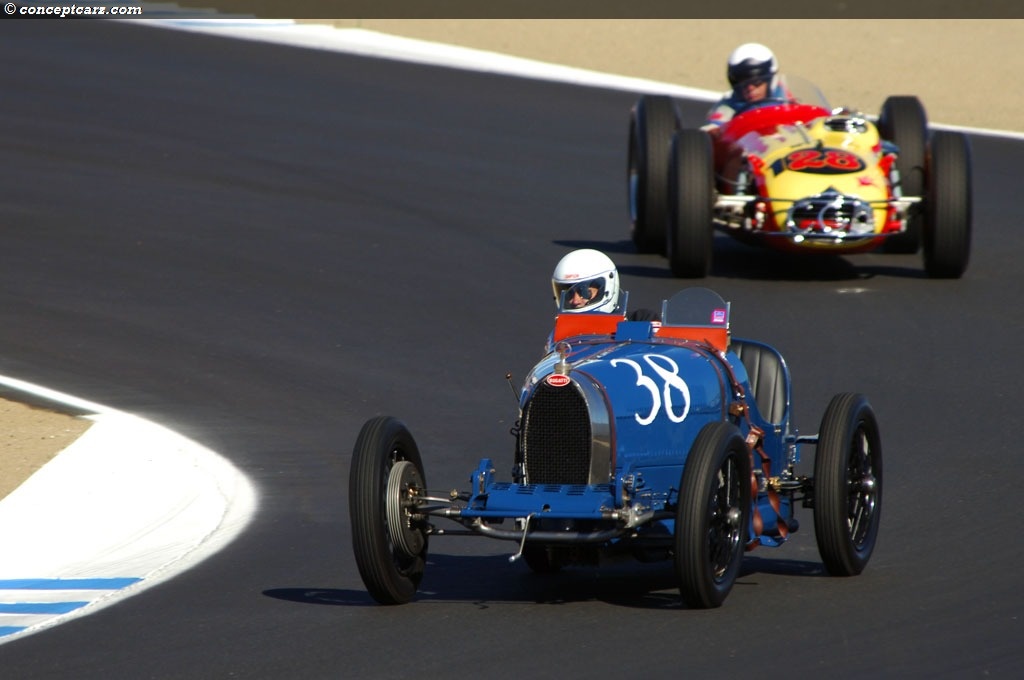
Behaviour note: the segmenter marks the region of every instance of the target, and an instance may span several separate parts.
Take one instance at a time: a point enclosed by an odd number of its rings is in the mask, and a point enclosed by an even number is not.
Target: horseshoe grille
[[[592,434],[590,418],[584,397],[575,383],[562,387],[554,387],[542,382],[537,387],[524,412],[521,442],[527,484],[562,484],[575,485],[588,483],[591,466],[591,450]]]

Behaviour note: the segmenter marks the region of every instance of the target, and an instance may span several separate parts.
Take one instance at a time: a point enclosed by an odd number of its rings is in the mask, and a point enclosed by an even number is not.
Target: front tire
[[[861,394],[846,393],[837,395],[830,401],[822,420],[814,467],[814,521],[817,544],[826,570],[834,576],[851,576],[859,574],[868,563],[875,545],[879,528],[882,494],[882,450],[877,422],[873,411],[866,398]]]
[[[370,596],[380,604],[404,604],[413,598],[424,573],[428,547],[426,522],[415,513],[416,499],[425,490],[425,478],[419,452],[415,442],[404,424],[392,417],[382,416],[367,421],[359,433],[352,456],[349,485],[349,504],[353,547],[359,572]]]
[[[670,209],[667,251],[671,271],[677,278],[703,278],[709,274],[712,260],[713,232],[712,222],[714,201],[714,164],[711,137],[703,131],[696,129],[680,129],[672,139],[669,167],[669,193]]]
[[[738,429],[730,423],[716,422],[707,425],[700,431],[688,456],[681,480],[675,532],[675,568],[683,600],[691,608],[716,608],[723,603],[738,576],[745,547],[751,508],[751,470],[750,453]]]
[[[927,134],[927,117],[923,106],[916,96],[889,96],[883,104],[878,122],[880,136],[900,147],[895,166],[900,176],[900,186],[903,196],[922,196],[925,190],[925,169]],[[907,219],[907,229],[904,233],[887,238],[884,243],[884,250],[891,253],[914,254],[921,248],[923,218],[919,211],[913,209]]]
[[[666,248],[666,224],[668,217],[668,163],[670,142],[677,125],[675,108],[670,96],[641,96],[631,112],[629,140],[627,186],[632,238],[637,251],[641,253],[664,253]]]
[[[929,276],[935,278],[960,278],[966,269],[969,260],[972,228],[972,179],[970,147],[967,137],[960,133],[936,130],[929,144],[929,154],[927,192],[925,199],[924,267]]]

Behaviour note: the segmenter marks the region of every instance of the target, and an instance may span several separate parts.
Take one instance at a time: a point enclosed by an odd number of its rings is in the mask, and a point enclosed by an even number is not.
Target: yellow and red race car
[[[877,120],[851,110],[830,108],[818,89],[805,81],[790,78],[785,99],[768,99],[739,113],[724,124],[692,129],[681,126],[679,112],[671,97],[644,95],[632,107],[629,138],[628,191],[633,241],[640,252],[660,252],[667,255],[673,275],[684,278],[704,277],[711,271],[714,228],[746,242],[789,251],[855,253],[883,249],[888,252],[913,253],[922,250],[925,272],[934,278],[960,278],[968,265],[972,224],[971,154],[967,136],[957,132],[929,129],[924,108],[915,96],[891,96],[885,101]]]

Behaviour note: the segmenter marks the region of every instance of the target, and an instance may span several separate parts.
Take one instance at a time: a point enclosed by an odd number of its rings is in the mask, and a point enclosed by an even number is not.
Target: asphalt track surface
[[[436,539],[420,596],[406,607],[379,607],[366,596],[351,555],[346,492],[351,446],[364,419],[383,412],[404,418],[419,442],[431,488],[461,487],[481,455],[510,461],[515,407],[504,373],[521,376],[538,356],[552,318],[548,277],[555,261],[571,247],[600,247],[616,259],[635,304],[650,306],[680,288],[659,257],[635,255],[626,234],[624,183],[627,111],[635,95],[99,22],[7,22],[0,26],[0,151],[0,225],[0,371],[152,419],[225,455],[259,487],[260,507],[252,525],[234,543],[188,572],[94,614],[0,646],[4,678],[97,678],[494,676],[554,677],[632,673],[702,677],[757,672],[780,678],[814,671],[836,677],[1010,677],[1024,658],[1019,565],[1024,552],[1013,507],[1024,482],[1014,441],[1019,425],[1022,236],[1015,216],[1023,142],[973,136],[976,226],[971,265],[962,281],[929,281],[917,256],[866,255],[822,260],[778,257],[720,240],[710,285],[732,302],[733,332],[777,345],[793,371],[796,425],[813,433],[832,393],[866,392],[880,417],[885,455],[885,492],[881,540],[866,573],[846,580],[823,576],[808,510],[797,513],[804,526],[785,547],[748,553],[741,578],[721,610],[691,611],[681,607],[668,565],[615,564],[542,578],[507,560],[512,544],[480,538]],[[686,109],[696,121],[705,103]]]

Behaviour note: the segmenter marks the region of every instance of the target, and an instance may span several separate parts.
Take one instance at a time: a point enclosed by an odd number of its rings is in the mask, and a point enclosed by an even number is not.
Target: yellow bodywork
[[[837,123],[835,119],[820,118],[807,125],[782,125],[771,135],[748,134],[738,142],[760,168],[764,184],[759,193],[771,198],[765,211],[775,218],[766,221],[762,228],[772,231],[785,231],[788,212],[796,201],[814,196],[831,189],[847,197],[859,199],[870,206],[873,217],[873,229],[866,233],[880,233],[885,228],[888,212],[887,201],[890,197],[887,176],[879,164],[882,157],[881,142],[877,128],[869,121],[859,118]],[[834,248],[836,244],[823,241],[822,246]]]

